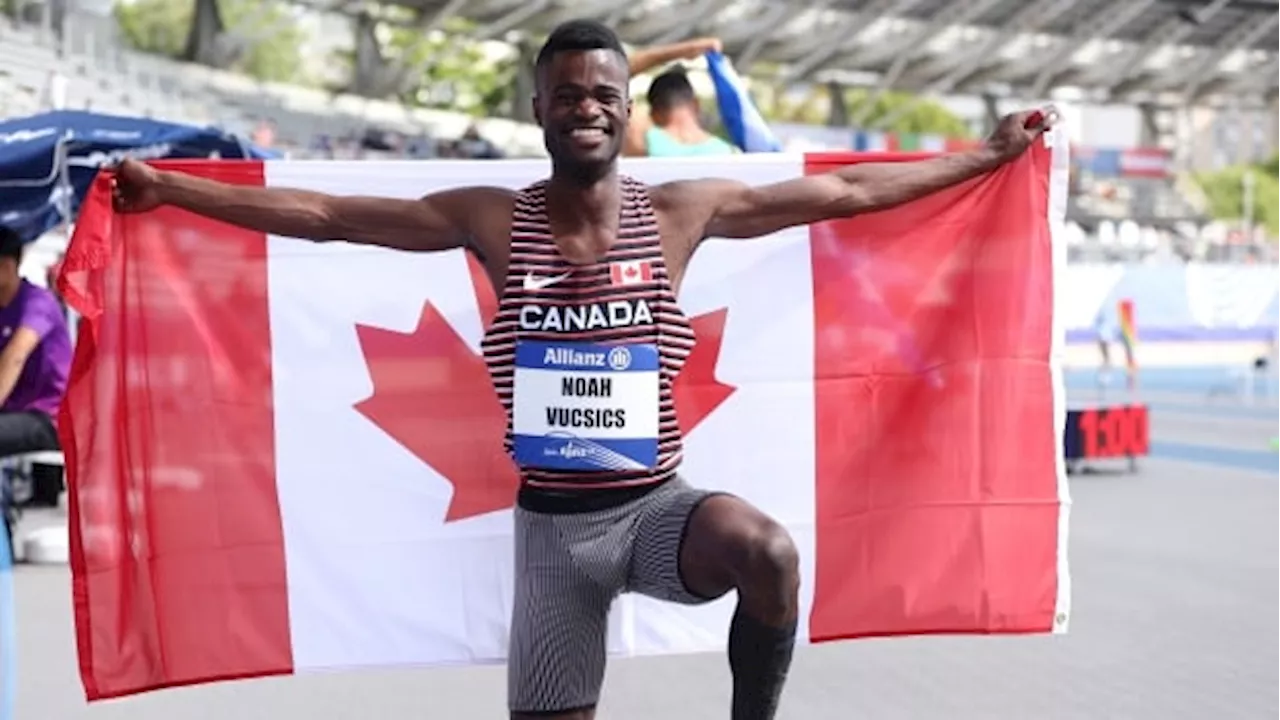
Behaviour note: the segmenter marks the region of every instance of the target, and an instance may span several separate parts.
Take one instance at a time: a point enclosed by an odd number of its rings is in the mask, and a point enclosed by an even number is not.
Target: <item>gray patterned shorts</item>
[[[710,601],[687,590],[679,572],[679,554],[688,519],[700,502],[716,493],[692,488],[679,476],[642,497],[614,508],[578,514],[542,514],[515,508],[515,591],[508,666],[508,705],[513,712],[554,712],[594,706],[598,701],[606,663],[607,618],[613,599],[624,592],[634,592],[658,599],[692,605]]]

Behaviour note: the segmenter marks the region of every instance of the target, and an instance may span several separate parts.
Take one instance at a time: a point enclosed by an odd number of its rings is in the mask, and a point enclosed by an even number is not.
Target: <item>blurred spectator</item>
[[[335,155],[334,150],[335,150],[333,142],[330,136],[326,134],[321,134],[313,137],[308,149],[317,154],[320,158],[327,159],[334,159]]]
[[[651,125],[647,127],[634,121],[628,131],[628,154],[658,157],[729,155],[738,152],[734,146],[709,132],[702,126],[700,104],[692,85],[683,69],[672,69],[655,78],[649,88],[647,98],[650,110]]]
[[[415,159],[430,159],[438,156],[438,151],[437,142],[430,137],[425,133],[420,133],[409,141],[406,148],[406,151],[409,157]]]
[[[54,422],[65,392],[72,354],[70,337],[62,307],[53,293],[22,278],[19,273],[24,247],[19,234],[7,228],[0,228],[0,458],[24,453],[60,449]],[[36,477],[35,503],[43,504],[56,503],[61,489],[60,471],[51,483]]]
[[[624,155],[633,156],[723,155],[734,152],[733,147],[702,129],[699,104],[695,93],[682,69],[678,68],[666,72],[654,79],[648,92],[649,114],[633,113],[624,144]],[[720,39],[708,37],[633,51],[628,58],[631,75],[638,75],[670,62],[696,59],[710,51],[722,51]]]
[[[251,135],[251,142],[256,146],[263,148],[271,148],[275,145],[276,130],[274,122],[268,119],[263,119],[258,121]]]
[[[360,149],[381,152],[395,152],[400,149],[398,140],[392,132],[379,128],[370,127],[365,130],[360,140]]]
[[[489,140],[482,137],[476,125],[471,124],[457,143],[458,151],[461,157],[469,159],[500,159],[504,156],[499,148]]]

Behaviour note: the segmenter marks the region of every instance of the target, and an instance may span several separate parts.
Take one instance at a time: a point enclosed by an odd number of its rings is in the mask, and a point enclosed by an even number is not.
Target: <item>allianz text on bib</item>
[[[521,341],[517,344],[514,375],[513,445],[516,464],[523,467],[569,471],[609,471],[642,470],[654,467],[657,460],[659,417],[659,356],[656,344],[601,344],[573,342]]]

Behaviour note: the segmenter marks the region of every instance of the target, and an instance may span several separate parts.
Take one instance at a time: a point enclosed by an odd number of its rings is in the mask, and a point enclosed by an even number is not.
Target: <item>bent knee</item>
[[[762,582],[786,584],[799,577],[799,552],[788,532],[781,526],[773,522],[763,523],[745,537],[742,555],[742,572],[744,581],[757,583]]]

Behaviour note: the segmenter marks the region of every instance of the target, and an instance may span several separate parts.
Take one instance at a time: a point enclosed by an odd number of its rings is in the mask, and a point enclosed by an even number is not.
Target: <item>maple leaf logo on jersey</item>
[[[357,333],[374,387],[372,396],[356,404],[355,409],[441,475],[453,486],[454,492],[444,520],[451,522],[513,507],[518,484],[517,470],[502,446],[507,420],[492,386],[483,358],[469,347],[429,300],[414,331],[403,333],[357,324]],[[681,431],[686,436],[737,389],[714,378],[728,310],[723,309],[690,318],[697,342],[672,388]],[[469,256],[468,264],[482,322],[487,327],[496,312],[496,297],[481,265]]]

